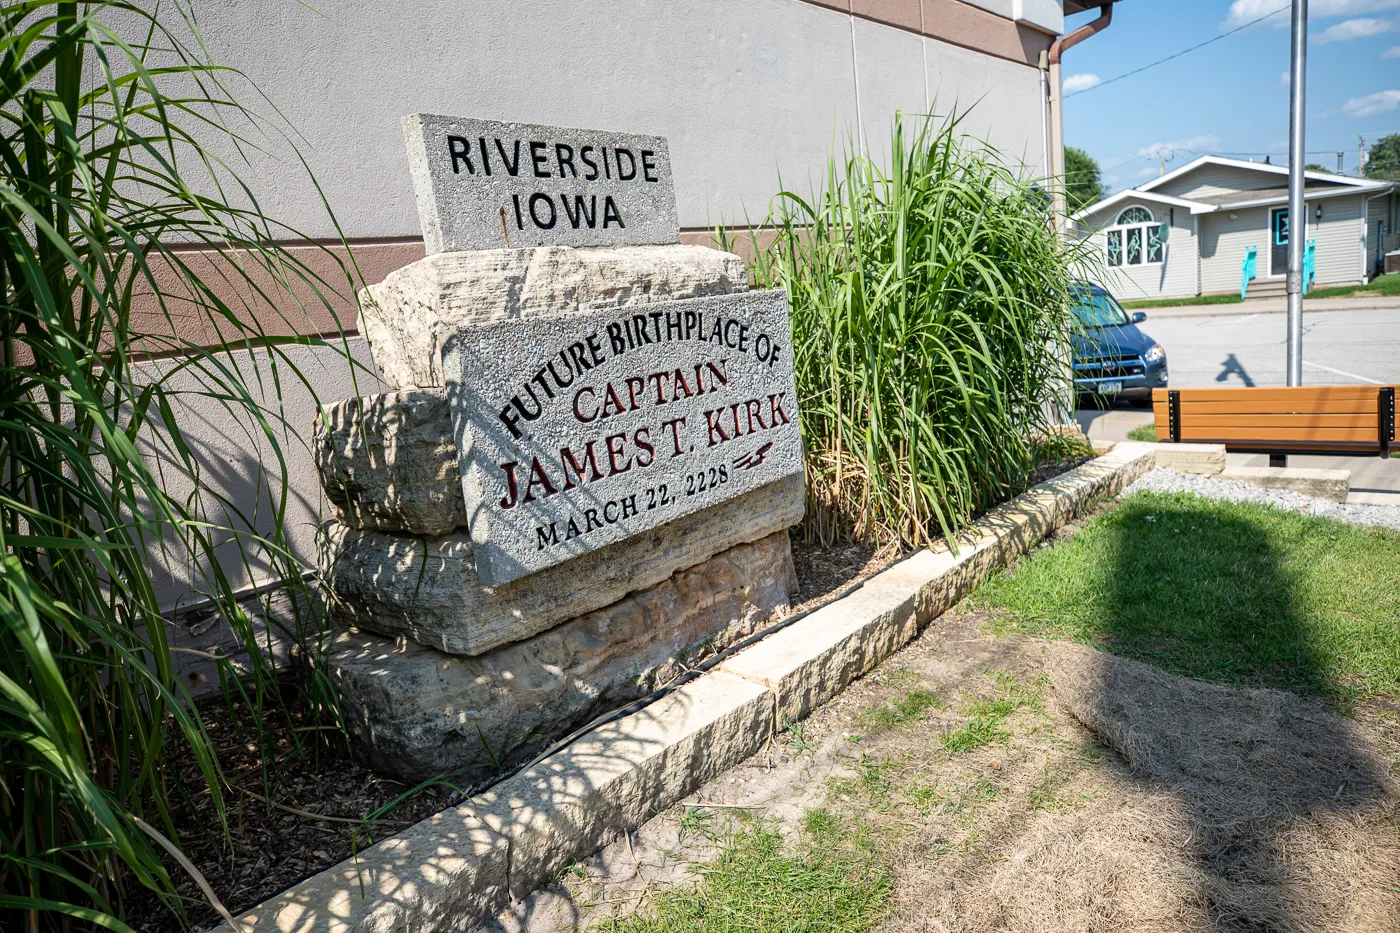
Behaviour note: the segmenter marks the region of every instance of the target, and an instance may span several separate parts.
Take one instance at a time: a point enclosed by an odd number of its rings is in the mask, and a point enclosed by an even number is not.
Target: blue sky
[[[1262,160],[1267,152],[1277,164],[1287,163],[1289,19],[1287,11],[1184,56],[1111,84],[1110,79],[1290,5],[1286,0],[1122,0],[1115,6],[1112,27],[1066,52],[1063,59],[1065,141],[1097,158],[1111,191],[1126,188],[1158,175],[1158,150],[1166,151],[1168,171],[1206,152]],[[1337,150],[1345,151],[1344,172],[1356,174],[1358,134],[1370,143],[1380,136],[1400,131],[1400,0],[1311,0],[1307,78],[1307,160],[1335,169]],[[1095,13],[1071,17],[1066,32],[1094,18]]]

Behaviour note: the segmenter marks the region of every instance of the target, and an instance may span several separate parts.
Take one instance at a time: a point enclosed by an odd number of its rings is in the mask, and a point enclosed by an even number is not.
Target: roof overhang
[[[1165,195],[1136,188],[1130,188],[1090,205],[1071,215],[1072,220],[1077,221],[1089,215],[1112,207],[1126,201],[1148,201],[1188,209],[1193,214],[1206,213],[1216,210],[1215,206],[1201,202]]]
[[[1349,196],[1362,196],[1368,198],[1384,194],[1395,189],[1395,183],[1387,182],[1380,182],[1361,187],[1348,187],[1322,191],[1306,192],[1304,201],[1309,203],[1320,200]],[[1213,211],[1225,210],[1232,211],[1246,208],[1287,204],[1289,199],[1287,195],[1258,199],[1250,199],[1246,197],[1241,200],[1212,206]],[[1248,192],[1241,192],[1243,196]]]

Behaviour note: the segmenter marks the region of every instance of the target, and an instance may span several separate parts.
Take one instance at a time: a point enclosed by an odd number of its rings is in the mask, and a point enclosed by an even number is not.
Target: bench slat
[[[1348,442],[1378,446],[1377,429],[1281,427],[1247,427],[1215,428],[1208,426],[1197,426],[1188,421],[1183,424],[1180,434],[1181,441],[1198,441],[1210,438],[1226,438],[1242,440],[1273,440],[1305,443],[1311,441]]]
[[[1217,429],[1258,427],[1265,428],[1350,428],[1367,430],[1373,438],[1377,431],[1377,416],[1374,411],[1368,414],[1330,413],[1263,413],[1201,414],[1183,410],[1183,426],[1199,426]]]
[[[1344,400],[1330,400],[1324,404],[1309,405],[1259,404],[1245,404],[1227,401],[1199,401],[1183,398],[1181,404],[1182,414],[1249,414],[1258,412],[1279,413],[1307,413],[1313,410],[1321,412],[1343,414],[1348,413],[1376,415],[1378,398],[1374,396],[1366,399]],[[1158,419],[1167,417],[1167,400],[1154,401],[1153,410]]]
[[[1367,385],[1352,386],[1237,388],[1188,388],[1179,390],[1182,405],[1195,401],[1205,401],[1255,403],[1261,402],[1278,403],[1308,403],[1341,400],[1376,399],[1379,386]],[[1165,403],[1169,389],[1153,389],[1154,402],[1160,398]]]

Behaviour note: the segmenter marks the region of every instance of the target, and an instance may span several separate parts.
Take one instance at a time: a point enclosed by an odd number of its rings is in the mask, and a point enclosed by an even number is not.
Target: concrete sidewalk
[[[1288,466],[1321,469],[1343,469],[1351,471],[1351,483],[1348,504],[1400,506],[1400,459],[1383,460],[1375,457],[1332,457],[1293,455],[1288,458]],[[1123,441],[1134,427],[1154,422],[1151,410],[1114,407],[1107,410],[1079,410],[1075,412],[1075,420],[1091,439]],[[1227,457],[1227,469],[1268,467],[1268,456],[1230,453]]]
[[[1145,312],[1149,320],[1155,318],[1243,316],[1261,314],[1287,313],[1287,297],[1274,298],[1252,299],[1233,304],[1203,305],[1189,305],[1148,308],[1128,308],[1129,313],[1140,310]],[[1334,311],[1392,309],[1400,309],[1400,297],[1382,296],[1366,296],[1352,298],[1304,299],[1303,308],[1305,314]]]

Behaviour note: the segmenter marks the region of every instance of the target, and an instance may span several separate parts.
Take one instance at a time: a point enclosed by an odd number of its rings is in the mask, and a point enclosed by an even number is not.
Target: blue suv
[[[1150,404],[1153,389],[1168,387],[1168,372],[1165,349],[1136,326],[1147,318],[1144,312],[1136,312],[1130,316],[1106,290],[1094,283],[1078,283],[1075,287],[1073,351],[1074,378],[1077,395],[1097,403],[1123,398],[1141,404]]]

